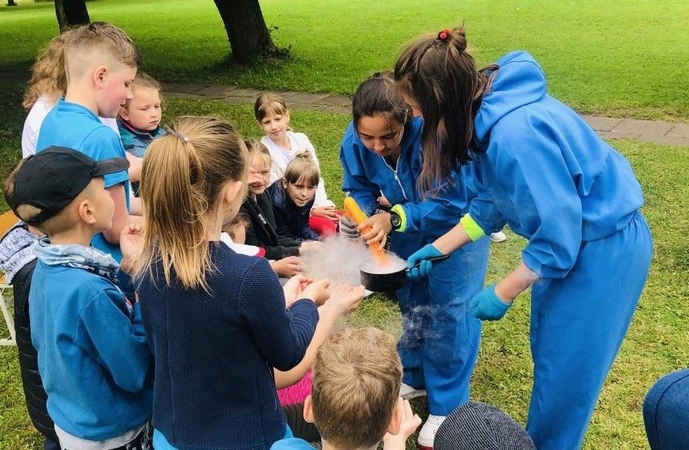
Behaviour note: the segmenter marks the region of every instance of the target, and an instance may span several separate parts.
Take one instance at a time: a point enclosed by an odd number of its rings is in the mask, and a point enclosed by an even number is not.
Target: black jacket
[[[240,212],[245,215],[250,222],[250,226],[246,229],[246,244],[258,246],[265,249],[267,259],[278,260],[290,256],[298,256],[300,241],[294,239],[281,237],[277,234],[272,202],[265,191],[254,199],[249,196],[242,206]]]
[[[53,422],[48,414],[46,404],[47,398],[38,369],[37,352],[32,343],[29,316],[29,291],[36,260],[33,260],[16,273],[12,281],[14,301],[14,321],[21,373],[21,377],[29,415],[36,429],[44,435],[47,439],[58,442],[53,426]]]

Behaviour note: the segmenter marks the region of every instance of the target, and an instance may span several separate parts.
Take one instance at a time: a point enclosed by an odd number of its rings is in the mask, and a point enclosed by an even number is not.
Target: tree
[[[7,2],[7,6],[17,6],[17,5],[14,0],[8,0]]]
[[[279,54],[279,50],[273,42],[263,17],[258,0],[214,0],[225,27],[234,60],[240,64],[249,64],[261,56],[275,56]]]
[[[60,30],[63,31],[67,28],[90,23],[90,19],[86,5],[85,0],[54,0],[56,14]]]

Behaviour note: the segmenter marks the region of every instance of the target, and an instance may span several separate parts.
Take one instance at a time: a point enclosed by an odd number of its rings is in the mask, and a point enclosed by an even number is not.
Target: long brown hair
[[[184,287],[190,289],[201,287],[208,289],[205,279],[205,274],[212,270],[207,237],[209,219],[218,215],[223,189],[229,180],[243,180],[246,175],[247,152],[242,138],[229,122],[215,117],[180,117],[174,123],[168,134],[153,141],[149,147],[142,168],[141,198],[143,202],[144,244],[138,275],[149,275],[153,277],[152,268],[157,261],[162,263],[165,280],[170,286],[173,272]]]
[[[421,138],[424,155],[424,163],[419,182],[419,189],[422,193],[430,190],[449,177],[451,172],[471,159],[470,149],[474,134],[474,117],[487,82],[484,70],[497,67],[491,66],[482,70],[477,70],[474,58],[467,51],[467,42],[464,27],[459,27],[433,36],[421,38],[411,44],[402,52],[395,65],[394,73],[398,89],[403,96],[416,102],[424,117],[424,125]]]

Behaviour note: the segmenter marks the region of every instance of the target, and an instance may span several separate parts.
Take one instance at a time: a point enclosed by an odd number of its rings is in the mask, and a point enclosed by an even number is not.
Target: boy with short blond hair
[[[104,186],[103,176],[125,170],[129,165],[125,158],[113,158],[98,162],[76,150],[60,147],[52,147],[21,161],[8,177],[3,190],[7,202],[18,217],[28,224],[49,234],[38,240],[35,250],[38,259],[33,275],[29,298],[32,342],[38,352],[38,367],[47,395],[47,410],[52,419],[61,448],[87,450],[150,450],[148,421],[152,411],[152,359],[129,274],[136,268],[140,246],[140,225],[131,225],[122,230],[121,245],[124,256],[121,266],[110,256],[89,246],[92,236],[110,226],[115,203]]]
[[[333,334],[328,339],[318,350],[313,370],[312,393],[304,402],[304,420],[313,422],[321,435],[324,450],[374,449],[382,439],[386,450],[404,450],[407,439],[421,423],[420,418],[412,412],[409,402],[399,397],[402,374],[402,368],[393,337],[376,328],[347,328]],[[292,438],[279,441],[272,446],[272,450],[293,449],[307,449],[309,444],[299,439]]]
[[[156,80],[146,73],[139,71],[131,84],[132,98],[127,100],[120,109],[117,122],[123,144],[126,151],[136,157],[143,158],[148,147],[153,140],[166,134],[165,130],[160,126],[162,115],[162,103],[160,93],[161,86]]]
[[[121,105],[132,96],[129,85],[133,80],[141,61],[140,54],[133,42],[120,28],[106,22],[93,22],[70,31],[64,42],[64,63],[68,82],[65,96],[48,114],[42,123],[37,143],[37,152],[53,145],[73,148],[98,161],[115,157],[124,157],[126,153],[116,132],[101,123],[98,117],[115,118]],[[105,185],[115,202],[115,210],[112,220],[112,225],[94,237],[92,243],[97,248],[112,255],[117,261],[122,257],[119,248],[120,232],[130,223],[134,221],[129,215],[129,175],[125,170],[105,176]]]

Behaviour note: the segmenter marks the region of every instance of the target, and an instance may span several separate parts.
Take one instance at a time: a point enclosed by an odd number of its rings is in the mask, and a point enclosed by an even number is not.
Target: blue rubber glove
[[[498,297],[495,292],[495,284],[491,284],[474,297],[470,302],[470,306],[474,317],[483,320],[500,320],[511,306],[513,302],[505,302]]]
[[[433,264],[429,261],[427,259],[440,257],[444,255],[432,244],[427,244],[419,250],[411,255],[407,260],[409,271],[407,272],[407,276],[412,279],[416,280],[420,278],[428,276],[431,272]]]

